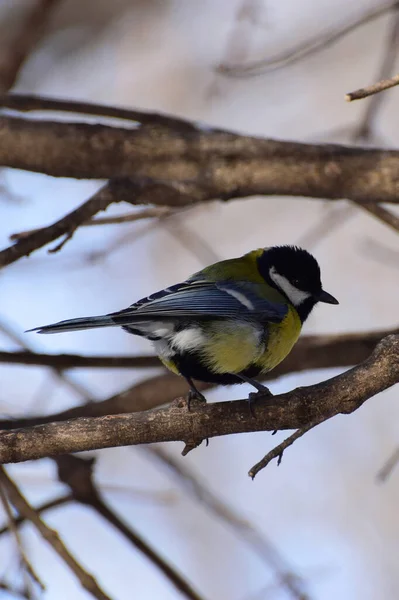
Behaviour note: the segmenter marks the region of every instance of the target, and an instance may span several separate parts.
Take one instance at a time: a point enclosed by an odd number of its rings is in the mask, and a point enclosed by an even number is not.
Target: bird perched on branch
[[[156,353],[167,368],[187,379],[191,392],[190,398],[205,399],[195,386],[194,380],[226,385],[247,382],[263,393],[271,393],[254,378],[273,369],[288,355],[298,338],[303,324],[318,301],[338,305],[337,299],[322,289],[319,265],[315,258],[305,250],[294,246],[277,246],[253,251],[239,258],[221,261],[205,268],[184,281],[142,299],[123,310],[102,316],[86,317],[62,321],[30,330],[43,334],[65,332],[99,327],[120,326],[127,332],[144,337],[153,342]]]

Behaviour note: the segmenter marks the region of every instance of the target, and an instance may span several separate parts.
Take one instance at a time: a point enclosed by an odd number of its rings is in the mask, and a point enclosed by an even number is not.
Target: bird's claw
[[[260,399],[264,399],[273,397],[273,395],[267,387],[260,384],[259,385],[256,392],[250,392],[248,396],[248,400],[249,410],[252,417],[256,418],[254,410],[254,404]]]
[[[187,407],[189,412],[191,409],[191,404],[194,400],[195,401],[202,403],[202,404],[207,402],[207,401],[204,395],[199,392],[200,391],[189,390],[187,397]]]

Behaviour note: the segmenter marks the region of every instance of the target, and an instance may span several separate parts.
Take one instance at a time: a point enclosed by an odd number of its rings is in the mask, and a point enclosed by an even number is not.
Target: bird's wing
[[[125,325],[149,319],[160,318],[236,318],[269,322],[281,322],[287,313],[287,306],[282,303],[276,303],[259,296],[259,285],[247,282],[234,282],[230,281],[214,282],[202,280],[191,280],[173,286],[137,302],[127,309],[109,315],[116,324]]]

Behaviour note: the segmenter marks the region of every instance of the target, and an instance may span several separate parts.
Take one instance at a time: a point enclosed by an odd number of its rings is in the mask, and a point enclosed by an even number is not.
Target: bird
[[[250,383],[257,391],[249,395],[250,400],[260,393],[270,396],[270,391],[256,379],[274,368],[290,353],[300,334],[302,326],[317,303],[339,304],[337,299],[322,289],[320,268],[316,258],[305,249],[292,245],[283,245],[256,249],[240,257],[220,261],[207,267],[180,283],[173,285],[137,301],[125,309],[104,315],[71,319],[31,329],[41,334],[49,334],[103,327],[119,326],[128,332],[150,340],[160,360],[170,371],[185,378],[189,386],[188,409],[193,399],[207,402],[196,386],[193,380],[222,385]]]

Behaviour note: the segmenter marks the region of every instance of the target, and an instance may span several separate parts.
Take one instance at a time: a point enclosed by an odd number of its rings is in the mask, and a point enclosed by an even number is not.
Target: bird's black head
[[[273,287],[279,290],[295,307],[303,323],[317,302],[323,302],[333,304],[338,304],[337,300],[322,289],[320,273],[320,268],[317,261],[310,253],[303,249],[295,246],[277,246],[264,249],[263,253],[258,259],[258,269],[263,278]]]

